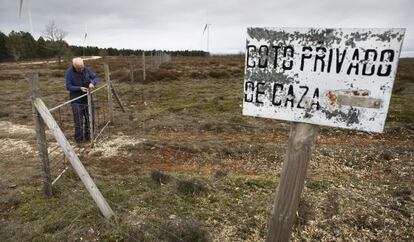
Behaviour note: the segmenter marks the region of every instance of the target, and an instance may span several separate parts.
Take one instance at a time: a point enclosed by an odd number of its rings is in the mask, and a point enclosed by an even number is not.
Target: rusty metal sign
[[[341,29],[305,28],[248,28],[247,33],[244,90],[243,115],[277,119],[368,131],[379,132],[383,131],[391,95],[405,29]]]

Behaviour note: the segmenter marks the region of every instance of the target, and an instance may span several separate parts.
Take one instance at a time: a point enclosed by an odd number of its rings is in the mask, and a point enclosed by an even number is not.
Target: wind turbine
[[[207,33],[207,46],[206,50],[208,54],[209,52],[209,44],[210,32],[210,28],[211,24],[207,23],[206,23],[204,27],[203,33],[203,37],[206,31]]]
[[[84,39],[83,43],[84,41],[83,56],[85,56],[85,50],[87,46],[87,36],[88,38],[87,29],[87,24],[85,24],[85,30]]]
[[[31,13],[30,0],[26,0],[27,6],[28,16],[29,22],[30,32],[33,36],[33,27]],[[23,0],[20,0],[19,13],[19,19],[21,19],[22,8],[23,6]]]

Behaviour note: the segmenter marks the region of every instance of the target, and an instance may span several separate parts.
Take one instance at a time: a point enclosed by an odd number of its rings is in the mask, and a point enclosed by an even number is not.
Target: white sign
[[[368,131],[379,132],[383,131],[391,95],[405,29],[349,29],[295,28],[248,28],[247,33],[244,90],[243,115],[262,117],[331,126]]]

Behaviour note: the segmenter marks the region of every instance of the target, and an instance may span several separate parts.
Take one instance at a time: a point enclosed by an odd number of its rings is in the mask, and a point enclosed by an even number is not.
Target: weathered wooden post
[[[318,125],[329,126],[375,132],[383,132],[402,42],[405,33],[405,29],[331,29],[309,28],[248,28],[246,48],[243,115],[279,119],[292,122],[286,159],[283,164],[276,197],[268,227],[267,242],[285,242],[289,240],[305,179],[308,164],[318,131]]]
[[[111,208],[103,196],[86,170],[79,158],[76,154],[73,148],[66,138],[62,131],[56,122],[48,109],[40,98],[36,98],[34,101],[34,105],[36,109],[54,136],[57,142],[60,146],[74,169],[99,208],[101,212],[106,218],[110,218],[114,214]]]
[[[31,92],[32,112],[35,121],[36,129],[36,134],[39,156],[41,163],[41,167],[42,171],[41,173],[43,180],[43,191],[49,198],[52,194],[52,188],[50,170],[48,151],[45,130],[44,126],[45,126],[44,122],[39,113],[36,109],[34,103],[35,99],[40,96],[38,76],[38,73],[30,73],[28,76],[29,80],[29,84]]]
[[[90,89],[89,88],[87,93],[88,111],[88,115],[89,127],[90,137],[91,146],[95,145],[94,144],[94,133],[95,129],[94,124],[94,114],[93,105],[92,94]]]
[[[122,111],[125,112],[126,112],[126,110],[116,90],[113,85],[112,87],[111,85],[111,89],[113,94],[115,98],[115,99],[119,105]]]
[[[161,64],[161,52],[159,51],[157,51],[157,68],[158,70]]]
[[[146,78],[146,66],[145,55],[145,51],[142,51],[142,59],[143,65],[142,63],[143,69],[143,79],[145,82]]]
[[[114,121],[113,106],[111,86],[110,74],[108,64],[105,63],[104,65],[105,81],[107,86],[108,104],[108,109],[111,123],[115,122]]]
[[[268,229],[268,236],[266,241],[270,242],[279,241],[288,241],[290,236],[290,232],[293,225],[303,188],[307,170],[308,163],[310,159],[311,153],[318,131],[318,126],[316,125],[303,123],[292,123],[288,143],[287,157],[283,165],[278,190],[274,204],[271,220]]]
[[[154,65],[153,54],[151,50],[150,55],[150,68],[153,68]]]
[[[130,82],[135,82],[134,75],[134,65],[133,60],[129,60],[130,72]]]
[[[154,54],[154,58],[155,68],[158,69],[159,68],[158,59],[158,52],[157,50]]]

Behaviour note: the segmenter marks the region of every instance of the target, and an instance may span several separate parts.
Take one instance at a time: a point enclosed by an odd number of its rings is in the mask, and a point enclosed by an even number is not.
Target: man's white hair
[[[73,58],[72,62],[74,66],[84,66],[84,63],[82,58],[78,57],[74,58]]]

